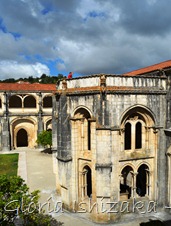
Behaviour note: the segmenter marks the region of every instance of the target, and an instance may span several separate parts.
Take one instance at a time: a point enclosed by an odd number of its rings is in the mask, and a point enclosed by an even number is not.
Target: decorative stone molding
[[[67,89],[67,83],[66,79],[63,79],[62,82],[62,89],[65,90]]]
[[[67,162],[72,161],[72,157],[70,156],[63,157],[57,156],[57,159],[62,162]]]
[[[101,164],[97,163],[95,165],[95,170],[102,169],[106,169],[104,168],[108,169],[109,168],[112,173],[112,163]]]
[[[100,74],[100,86],[102,87],[106,87],[106,75],[102,74],[101,76]]]

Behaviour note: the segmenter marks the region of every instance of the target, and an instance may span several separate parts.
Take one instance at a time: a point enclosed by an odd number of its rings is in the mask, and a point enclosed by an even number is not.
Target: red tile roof
[[[32,83],[34,84],[26,83],[0,83],[0,91],[31,91],[29,92],[34,91],[44,91],[51,92],[56,91],[56,85],[54,84],[48,84]]]
[[[166,61],[156,64],[149,66],[139,69],[135,70],[130,72],[124,73],[124,75],[133,76],[139,75],[152,72],[163,69],[171,67],[171,60],[167,60],[169,61]]]

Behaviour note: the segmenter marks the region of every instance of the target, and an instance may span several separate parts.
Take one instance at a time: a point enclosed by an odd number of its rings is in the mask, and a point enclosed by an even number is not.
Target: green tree
[[[36,142],[44,147],[48,147],[49,146],[51,150],[52,142],[52,131],[44,131],[46,130],[42,131],[42,132],[38,134],[38,137]]]
[[[58,226],[62,225],[62,223],[57,221],[49,215],[43,214],[43,212],[40,212],[38,200],[39,198],[39,192],[38,190],[34,191],[31,193],[29,193],[29,189],[22,178],[18,176],[14,176],[2,175],[0,177],[0,225],[5,226],[14,226],[17,218],[23,226]]]

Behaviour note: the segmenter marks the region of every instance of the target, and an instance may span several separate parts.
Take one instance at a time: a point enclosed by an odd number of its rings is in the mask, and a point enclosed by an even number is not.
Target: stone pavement
[[[43,208],[46,211],[52,210],[53,217],[62,222],[64,222],[64,226],[94,226],[101,225],[92,222],[84,218],[81,214],[77,213],[61,212],[60,205],[60,197],[57,197],[55,192],[56,182],[54,170],[53,165],[54,163],[51,154],[47,154],[43,153],[39,150],[35,149],[21,148],[14,152],[19,152],[19,162],[18,173],[27,183],[31,191],[36,190],[40,190],[41,192],[40,203],[42,207],[44,203],[45,204]],[[139,223],[143,222],[147,222],[149,218],[154,219],[169,219],[170,215],[159,213],[155,217],[151,216],[148,218],[142,215],[135,219],[135,215],[130,216],[130,221],[127,220],[120,223],[106,224],[104,225],[127,226],[139,226]],[[56,214],[53,210],[58,211]],[[58,205],[55,204],[58,202]]]

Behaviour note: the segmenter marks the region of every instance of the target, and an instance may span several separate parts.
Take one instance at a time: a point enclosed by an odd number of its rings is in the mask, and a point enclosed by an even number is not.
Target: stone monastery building
[[[43,130],[52,129],[52,99],[53,93],[57,90],[55,85],[44,84],[16,83],[0,83],[0,149],[4,151],[15,149],[19,147],[24,147],[26,146],[32,148],[36,147],[37,134]]]
[[[138,201],[143,201],[147,206],[152,200],[154,206],[155,201],[157,207],[171,206],[171,93],[171,61],[169,61],[120,75],[100,74],[62,80],[58,85],[56,93],[56,104],[54,107],[57,123],[57,138],[54,143],[57,148],[57,191],[61,195],[64,207],[72,211],[80,211],[89,213],[88,216],[95,221],[100,222],[106,222],[118,220],[122,217],[124,207],[129,205],[128,212],[137,212],[132,206]],[[117,205],[110,211],[111,204],[117,202]]]
[[[88,217],[98,222],[106,222],[118,220],[123,216],[123,206],[129,204],[129,212],[133,211],[132,205],[137,201],[144,201],[147,205],[151,201],[156,202],[157,207],[171,206],[171,83],[171,60],[121,75],[100,74],[61,80],[57,85],[39,84],[8,84],[0,83],[0,144],[3,151],[25,146],[34,148],[36,144],[37,134],[43,130],[52,129],[53,137],[53,149],[57,151],[56,163],[57,171],[57,192],[60,194],[64,208],[76,212],[81,210],[86,212]],[[118,202],[112,214],[110,208],[113,202]]]

